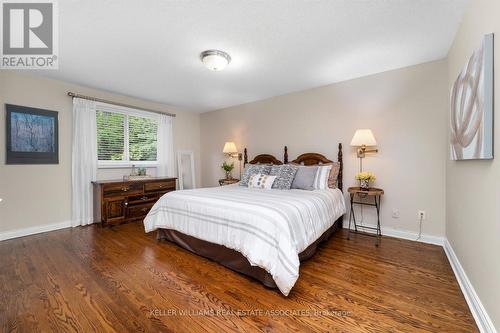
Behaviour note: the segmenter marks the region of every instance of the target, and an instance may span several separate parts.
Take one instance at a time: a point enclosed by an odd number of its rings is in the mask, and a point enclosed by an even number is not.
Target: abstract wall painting
[[[451,135],[450,142],[451,160],[493,159],[493,64],[494,42],[493,33],[484,36],[481,46],[475,51],[452,86],[451,95]]]
[[[7,145],[6,154],[6,164],[58,164],[58,112],[16,105],[6,104],[6,141]]]

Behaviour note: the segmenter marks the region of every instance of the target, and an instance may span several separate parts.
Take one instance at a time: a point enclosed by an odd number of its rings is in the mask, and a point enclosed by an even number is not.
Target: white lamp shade
[[[377,143],[371,130],[369,129],[357,129],[353,137],[350,145],[353,146],[375,146],[378,144]]]
[[[223,153],[229,154],[233,154],[238,153],[236,146],[234,142],[226,142],[223,149]]]

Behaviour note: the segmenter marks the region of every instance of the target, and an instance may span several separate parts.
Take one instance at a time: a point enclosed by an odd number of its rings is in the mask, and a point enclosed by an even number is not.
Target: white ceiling
[[[225,0],[150,0],[146,1],[60,0],[59,5],[60,29],[60,62],[58,71],[38,71],[37,74],[123,94],[164,103],[183,109],[202,112],[253,101],[420,63],[444,58],[450,47],[468,0]],[[223,72],[213,72],[206,69],[199,59],[199,52],[214,48],[224,50],[232,56],[232,63]]]

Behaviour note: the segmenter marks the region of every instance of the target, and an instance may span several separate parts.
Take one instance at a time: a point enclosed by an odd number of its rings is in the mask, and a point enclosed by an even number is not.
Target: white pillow
[[[313,183],[313,187],[315,190],[320,189],[328,189],[328,182],[330,171],[332,167],[332,165],[328,165],[326,166],[319,166]]]
[[[248,181],[248,187],[251,188],[271,189],[274,182],[277,177],[278,176],[271,176],[264,174],[253,174],[255,175],[251,175]]]

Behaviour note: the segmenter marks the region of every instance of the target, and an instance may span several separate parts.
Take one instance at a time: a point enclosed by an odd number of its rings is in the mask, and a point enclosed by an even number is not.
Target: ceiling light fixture
[[[220,71],[224,69],[231,61],[231,57],[226,52],[218,50],[207,50],[200,53],[200,58],[204,65],[209,69],[215,71]]]

